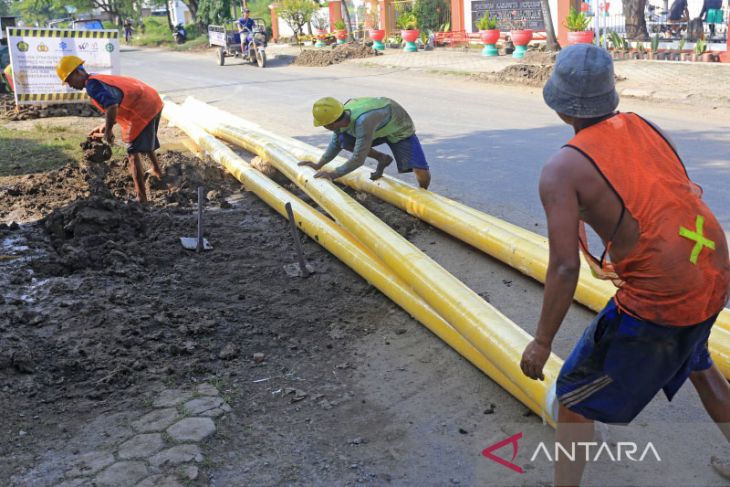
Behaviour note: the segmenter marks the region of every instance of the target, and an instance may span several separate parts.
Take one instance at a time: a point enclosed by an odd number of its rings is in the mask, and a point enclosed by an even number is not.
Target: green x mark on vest
[[[704,246],[715,251],[715,242],[704,237],[703,232],[704,217],[699,214],[696,218],[696,231],[692,231],[680,225],[679,235],[695,242],[695,245],[692,250],[690,257],[690,262],[696,265],[699,256]]]

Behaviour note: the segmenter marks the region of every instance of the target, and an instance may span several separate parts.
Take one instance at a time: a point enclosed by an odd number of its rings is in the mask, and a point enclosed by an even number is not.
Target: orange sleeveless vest
[[[117,121],[121,128],[122,134],[122,140],[126,143],[130,143],[136,139],[147,125],[160,113],[163,107],[163,102],[155,90],[142,82],[133,78],[121,76],[95,74],[90,76],[89,79],[96,79],[120,90],[123,94],[123,99],[117,110]],[[92,103],[103,112],[105,110],[92,98]]]
[[[681,159],[672,147],[656,129],[636,114],[619,114],[581,131],[567,144],[589,158],[620,199],[626,211],[639,223],[640,239],[625,259],[606,265],[593,257],[588,258],[600,263],[607,275],[620,287],[614,299],[621,309],[641,319],[664,325],[687,326],[703,322],[722,310],[727,301],[730,281],[730,264],[724,232],[713,214],[701,199],[701,189],[689,179]],[[582,250],[587,251],[586,242],[581,242]]]

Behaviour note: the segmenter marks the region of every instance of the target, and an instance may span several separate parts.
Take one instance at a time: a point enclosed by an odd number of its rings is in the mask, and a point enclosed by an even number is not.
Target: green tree
[[[269,5],[274,2],[267,0],[249,0],[247,3],[247,7],[250,11],[250,16],[253,18],[257,18],[270,19],[270,12]],[[269,21],[267,24],[271,23]]]
[[[313,15],[319,8],[319,4],[309,0],[283,0],[278,3],[279,8],[278,12],[280,17],[290,26],[297,36],[303,34],[303,26],[309,23]]]
[[[230,0],[199,0],[196,21],[203,29],[207,29],[207,24],[220,24],[230,19],[231,13],[231,5]]]
[[[446,0],[416,0],[412,12],[416,15],[419,29],[425,31],[429,30],[436,31],[440,29],[438,28],[449,20],[450,7]]]
[[[50,20],[56,18],[60,18],[68,16],[66,10],[56,2],[52,0],[20,0],[11,4],[11,10],[12,14],[22,17],[26,22],[31,23],[37,22],[44,25]]]

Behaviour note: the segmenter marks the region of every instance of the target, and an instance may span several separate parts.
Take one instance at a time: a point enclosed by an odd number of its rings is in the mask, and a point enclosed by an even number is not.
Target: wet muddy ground
[[[523,430],[531,442],[551,440],[552,432],[535,416],[381,294],[312,241],[303,237],[304,252],[317,272],[308,278],[291,277],[284,267],[297,261],[287,222],[214,165],[182,150],[177,131],[164,127],[163,147],[174,148],[159,157],[166,174],[162,181],[146,176],[151,202],[143,207],[136,202],[125,162],[118,158],[102,163],[76,161],[50,172],[0,178],[0,412],[0,477],[3,486],[88,487],[92,485],[203,486],[496,485],[548,486],[552,466],[526,464],[526,475],[507,474],[480,454],[485,447]],[[358,200],[525,329],[533,333],[542,298],[542,286],[375,199],[357,194]],[[202,453],[182,458],[180,465],[159,466],[150,458],[136,465],[135,481],[105,484],[117,465],[131,473],[133,463],[120,461],[122,450],[140,419],[163,412],[178,419],[191,413],[180,403],[160,411],[159,398],[171,390],[187,399],[205,383],[214,386],[230,410],[216,419],[217,432],[197,444]],[[671,405],[659,396],[637,426],[657,417],[672,421],[672,429],[654,437],[663,456],[671,444],[681,457],[690,454],[693,467],[672,473],[673,485],[725,485],[707,464],[712,453],[727,458],[727,448],[713,425],[708,423],[692,388],[684,388]],[[622,485],[651,485],[666,474],[666,462],[639,467],[606,463],[591,466],[588,485],[606,485],[605,478]],[[195,235],[196,188],[203,182],[206,194],[205,235],[214,248],[200,255],[183,249],[178,238]],[[594,314],[574,305],[555,344],[555,352],[564,357]],[[674,426],[679,419],[697,421],[690,436]],[[174,442],[164,421],[159,433],[166,444]],[[684,457],[671,465],[687,465]]]
[[[161,182],[147,175],[151,204],[143,206],[133,201],[133,186],[123,159],[104,162],[78,161],[51,172],[0,179],[0,235],[3,258],[0,262],[0,409],[13,412],[3,420],[2,435],[12,441],[0,442],[0,478],[11,479],[10,485],[54,485],[63,478],[37,478],[34,460],[47,448],[59,450],[100,413],[139,407],[152,390],[210,380],[223,388],[239,376],[251,377],[236,387],[234,397],[227,398],[248,421],[258,417],[276,430],[287,424],[289,412],[306,401],[324,412],[348,400],[348,386],[330,372],[346,374],[351,365],[348,341],[377,331],[385,316],[401,313],[398,308],[313,242],[304,239],[305,253],[317,272],[306,279],[289,276],[283,267],[296,261],[294,244],[286,221],[215,166],[184,153],[166,152],[159,157],[166,177]],[[207,197],[204,233],[215,249],[199,254],[182,249],[179,237],[195,235],[196,187],[204,184]],[[405,214],[372,201],[403,234],[413,234],[423,225]],[[279,384],[278,392],[259,399],[261,381]],[[270,442],[264,430],[256,441],[263,445]]]

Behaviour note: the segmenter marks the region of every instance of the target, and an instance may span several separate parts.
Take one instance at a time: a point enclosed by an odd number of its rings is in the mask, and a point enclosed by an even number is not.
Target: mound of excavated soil
[[[304,66],[313,66],[317,67],[326,66],[343,62],[349,59],[363,58],[377,56],[379,53],[370,47],[358,44],[345,44],[339,45],[332,48],[325,48],[317,50],[311,49],[304,50],[295,60],[293,64]]]
[[[540,50],[530,49],[524,54],[523,62],[527,64],[554,64],[558,53],[557,51],[544,51]]]
[[[517,64],[505,68],[496,75],[498,81],[506,83],[517,83],[534,86],[542,86],[549,78],[552,72],[553,66],[540,64]]]
[[[83,150],[83,157],[86,162],[99,163],[104,162],[110,159],[112,155],[112,149],[110,145],[102,140],[90,137],[80,144],[80,145]]]
[[[472,77],[472,79],[481,80],[506,84],[511,84],[531,86],[543,86],[550,76],[553,68],[552,64],[516,64],[511,65],[496,73],[481,73]]]
[[[60,274],[88,268],[111,268],[118,264],[129,266],[144,264],[144,253],[130,256],[119,250],[126,243],[145,237],[144,211],[141,205],[133,201],[127,203],[117,200],[94,197],[87,200],[79,200],[68,206],[54,211],[45,221],[45,228],[59,257],[52,263],[61,265],[62,269],[55,265],[49,267],[46,263],[34,266],[45,274],[51,273]]]
[[[52,117],[76,116],[87,117],[94,117],[102,115],[94,106],[89,103],[57,104],[53,105],[24,105],[16,109],[13,95],[4,94],[0,96],[0,119],[13,121]]]
[[[86,161],[70,164],[54,171],[0,179],[0,221],[33,221],[48,216],[53,210],[62,208],[76,200],[97,196],[109,199],[126,200],[136,198],[130,173],[125,159],[99,163]],[[165,177],[163,182],[146,173],[147,194],[151,205],[185,207],[197,202],[197,186],[208,187],[215,186],[223,189],[215,193],[216,202],[223,203],[223,198],[240,187],[239,183],[217,166],[177,152],[166,152],[158,156]]]

